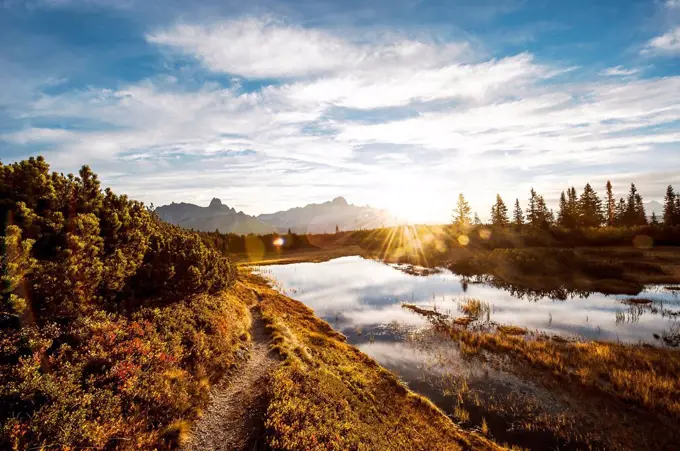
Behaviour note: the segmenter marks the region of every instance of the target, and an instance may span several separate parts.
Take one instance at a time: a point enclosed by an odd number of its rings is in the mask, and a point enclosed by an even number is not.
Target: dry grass
[[[528,329],[517,326],[509,325],[501,325],[497,327],[497,331],[502,334],[509,335],[525,335],[527,334],[527,330]]]
[[[490,307],[488,302],[484,302],[478,299],[466,299],[459,303],[458,308],[460,312],[471,318],[478,320],[485,316],[488,319],[490,312]]]
[[[460,328],[438,317],[427,316],[432,323],[461,345],[466,354],[477,354],[483,351],[511,357],[521,364],[529,363],[532,367],[549,372],[552,376],[571,381],[576,381],[584,386],[635,404],[653,413],[662,414],[680,421],[680,353],[667,349],[599,342],[575,342],[560,340],[539,339],[531,340],[513,334],[473,332]]]
[[[273,346],[286,360],[272,378],[270,389],[271,400],[268,410],[269,445],[276,449],[291,450],[344,450],[348,449],[383,450],[406,450],[503,449],[480,435],[460,429],[428,400],[411,392],[393,375],[367,356],[345,342],[345,337],[314,315],[313,311],[299,302],[284,296],[264,285],[264,280],[251,275],[245,275],[243,285],[257,292],[261,298],[260,309],[274,340]]]

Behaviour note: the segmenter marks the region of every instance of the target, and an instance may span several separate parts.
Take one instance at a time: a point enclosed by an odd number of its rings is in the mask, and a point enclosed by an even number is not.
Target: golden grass
[[[528,329],[517,326],[509,325],[501,325],[497,327],[497,331],[502,334],[511,335],[525,335],[527,334],[527,330]]]
[[[649,411],[680,419],[680,352],[668,349],[600,342],[577,342],[545,339],[529,340],[515,334],[472,332],[458,327],[438,317],[425,315],[434,325],[460,344],[465,354],[474,354],[484,351],[511,357],[523,364],[527,363],[556,377],[578,382],[584,386],[597,389],[604,393],[636,404]]]
[[[274,374],[270,384],[270,402],[266,423],[270,432],[269,443],[274,449],[291,450],[422,450],[503,449],[481,435],[460,429],[428,400],[411,392],[391,373],[354,347],[347,344],[343,335],[336,332],[325,322],[316,317],[311,309],[299,302],[282,295],[265,285],[263,280],[253,275],[243,275],[242,285],[257,292],[261,299],[259,308],[273,338],[273,346],[286,360]]]
[[[484,302],[478,299],[466,299],[459,303],[458,307],[461,312],[467,316],[476,319],[480,319],[484,316],[488,316],[490,312],[490,307],[488,302]]]

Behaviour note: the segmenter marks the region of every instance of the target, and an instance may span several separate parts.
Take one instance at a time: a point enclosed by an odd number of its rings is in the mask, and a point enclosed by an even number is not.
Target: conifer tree
[[[564,191],[562,191],[560,196],[558,216],[558,224],[563,227],[567,228],[568,218],[568,210],[566,198]]]
[[[599,227],[604,221],[604,216],[602,210],[602,203],[598,196],[589,183],[584,186],[584,191],[578,202],[579,218],[579,225],[585,227]]]
[[[647,218],[643,202],[642,196],[638,193],[636,193],[635,198],[635,220],[634,225],[644,225],[648,224]]]
[[[554,216],[552,211],[548,210],[546,203],[542,195],[538,195],[534,189],[532,188],[530,192],[529,206],[527,209],[527,222],[532,226],[545,228],[550,226],[554,220]]]
[[[607,225],[611,227],[615,225],[616,216],[615,212],[616,208],[616,202],[614,198],[612,185],[610,181],[607,181],[606,188],[606,205]]]
[[[659,222],[655,212],[653,211],[652,210],[651,221],[651,225],[656,226],[660,225],[659,224]]]
[[[639,215],[637,203],[637,199],[638,193],[634,183],[630,183],[630,190],[628,193],[628,198],[626,201],[626,213],[624,217],[624,225],[628,226],[632,226],[639,225]]]
[[[482,225],[482,224],[481,220],[476,212],[475,211],[474,216],[473,223],[476,225]]]
[[[679,212],[676,211],[677,196],[674,191],[673,187],[670,184],[667,188],[664,200],[663,213],[663,221],[665,226],[671,226],[676,225],[676,219]]]
[[[502,227],[506,227],[509,223],[508,214],[508,210],[504,202],[498,193],[496,199],[496,203],[492,206],[491,213],[491,221],[494,226]]]
[[[513,212],[513,224],[518,227],[521,227],[524,223],[524,214],[519,202],[520,201],[516,198],[515,206]]]
[[[528,224],[532,226],[536,226],[539,220],[537,212],[537,205],[538,197],[536,192],[532,187],[530,191],[530,196],[526,213],[526,217]]]
[[[575,188],[573,186],[567,190],[567,205],[569,228],[575,228],[581,225],[578,199]]]
[[[541,214],[540,225],[541,227],[546,228],[550,227],[554,222],[554,213],[552,210],[548,209],[544,198],[541,194],[539,197],[539,210]]]
[[[460,226],[469,226],[471,222],[471,208],[468,203],[465,199],[463,193],[460,193],[458,197],[456,208],[454,209],[453,224]]]
[[[627,204],[624,198],[620,198],[620,199],[616,206],[615,213],[615,225],[620,226],[625,226],[626,224]]]

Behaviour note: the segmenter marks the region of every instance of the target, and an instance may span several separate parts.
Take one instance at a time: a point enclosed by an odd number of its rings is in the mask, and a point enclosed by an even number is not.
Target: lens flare
[[[468,245],[470,240],[468,236],[464,235],[460,235],[458,238],[459,245],[466,246]]]
[[[277,237],[273,242],[274,245],[278,247],[283,246],[283,245],[285,242],[283,238],[281,237]]]
[[[479,231],[479,236],[484,240],[489,240],[492,234],[491,230],[484,228],[480,230]]]

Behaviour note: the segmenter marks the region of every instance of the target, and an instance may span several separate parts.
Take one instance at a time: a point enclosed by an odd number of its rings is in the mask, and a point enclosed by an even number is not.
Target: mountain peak
[[[337,197],[332,200],[332,204],[336,205],[340,205],[347,206],[348,204],[348,203],[344,197],[340,196],[338,197]]]
[[[209,208],[218,208],[222,207],[223,204],[219,198],[213,198],[210,203],[209,206]]]

